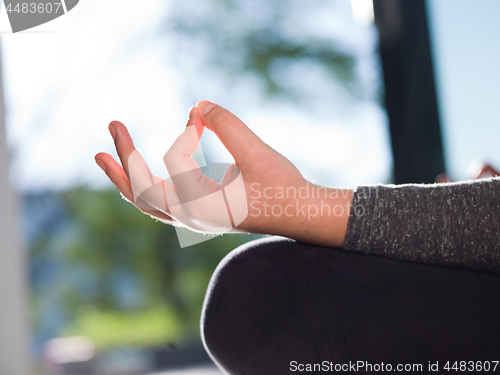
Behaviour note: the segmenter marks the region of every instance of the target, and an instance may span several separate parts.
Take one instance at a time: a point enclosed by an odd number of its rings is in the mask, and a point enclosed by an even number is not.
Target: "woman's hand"
[[[209,233],[246,232],[282,235],[309,243],[341,247],[344,242],[353,191],[323,188],[307,182],[293,164],[258,138],[243,122],[223,108],[207,101],[203,101],[191,110],[186,128],[165,155],[164,161],[172,182],[156,177],[149,172],[146,164],[134,146],[126,127],[118,122],[112,122],[109,127],[123,168],[108,154],[100,153],[96,155],[96,161],[124,196],[144,212],[166,223],[185,226],[195,231]],[[214,132],[234,158],[235,163],[228,168],[220,184],[201,173],[200,168],[191,157],[197,148],[204,127]]]

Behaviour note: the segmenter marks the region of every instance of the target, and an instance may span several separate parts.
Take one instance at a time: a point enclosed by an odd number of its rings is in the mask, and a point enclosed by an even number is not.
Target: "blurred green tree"
[[[330,33],[325,32],[325,26],[313,23],[326,12],[331,12],[339,1],[329,2],[322,0],[297,0],[290,2],[275,0],[191,0],[173,3],[165,23],[165,34],[169,37],[170,55],[180,70],[185,72],[182,79],[193,80],[188,86],[190,91],[206,93],[206,87],[199,88],[199,83],[211,78],[210,87],[218,86],[229,96],[234,94],[236,86],[244,86],[246,92],[253,82],[259,88],[257,93],[267,100],[276,99],[292,101],[296,104],[306,105],[318,99],[316,94],[329,86],[339,86],[354,97],[361,95],[355,73],[356,56]]]
[[[143,214],[132,205],[124,201],[116,190],[104,190],[98,191],[80,187],[61,193],[61,197],[69,217],[76,225],[64,255],[66,266],[75,270],[85,269],[87,277],[78,283],[68,283],[64,295],[64,303],[75,319],[67,329],[66,333],[88,335],[101,347],[124,345],[149,345],[181,340],[198,335],[200,314],[204,296],[210,277],[220,260],[232,249],[256,236],[242,235],[224,235],[187,248],[180,248],[174,228],[154,220]],[[38,254],[46,240],[41,238],[37,250]]]

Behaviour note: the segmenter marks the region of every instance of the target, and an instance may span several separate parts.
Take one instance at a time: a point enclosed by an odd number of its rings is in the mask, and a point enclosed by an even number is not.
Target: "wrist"
[[[282,221],[279,234],[299,241],[318,245],[341,248],[345,239],[350,213],[353,194],[353,189],[347,189],[329,188],[307,183],[307,194],[303,193],[291,202],[287,203],[294,206],[294,215],[289,217]]]
[[[250,184],[247,196],[249,212],[247,217],[238,229],[249,232],[285,236],[302,242],[331,247],[342,247],[345,238],[353,194],[352,189],[342,189],[328,188],[312,184],[304,179],[289,186],[266,186],[258,183]]]

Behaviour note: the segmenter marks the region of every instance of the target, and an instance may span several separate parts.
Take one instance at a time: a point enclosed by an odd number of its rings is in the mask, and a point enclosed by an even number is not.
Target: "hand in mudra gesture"
[[[164,162],[171,181],[152,175],[142,157],[135,147],[125,125],[116,121],[109,125],[121,163],[116,162],[111,155],[102,152],[96,155],[96,161],[119,190],[123,196],[145,213],[165,223],[182,226],[198,232],[211,233],[246,232],[282,235],[313,243],[342,246],[347,224],[347,217],[317,216],[309,217],[293,211],[290,207],[309,205],[319,203],[315,197],[300,198],[295,195],[282,194],[286,188],[287,192],[313,188],[292,163],[265,143],[240,120],[224,108],[207,101],[202,101],[191,109],[185,130],[165,154]],[[226,171],[220,184],[201,173],[199,166],[192,158],[205,127],[215,133],[234,159],[234,163]],[[328,200],[328,204],[349,204],[350,194],[344,194],[345,201]],[[273,207],[272,213],[267,211],[266,207]]]

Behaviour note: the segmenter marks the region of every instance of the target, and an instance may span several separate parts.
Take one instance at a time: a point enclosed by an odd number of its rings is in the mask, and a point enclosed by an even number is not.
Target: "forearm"
[[[388,257],[394,259],[437,265],[488,271],[500,273],[500,179],[492,179],[449,184],[417,185],[379,185],[359,187],[354,194],[350,219],[344,246],[344,250]]]

